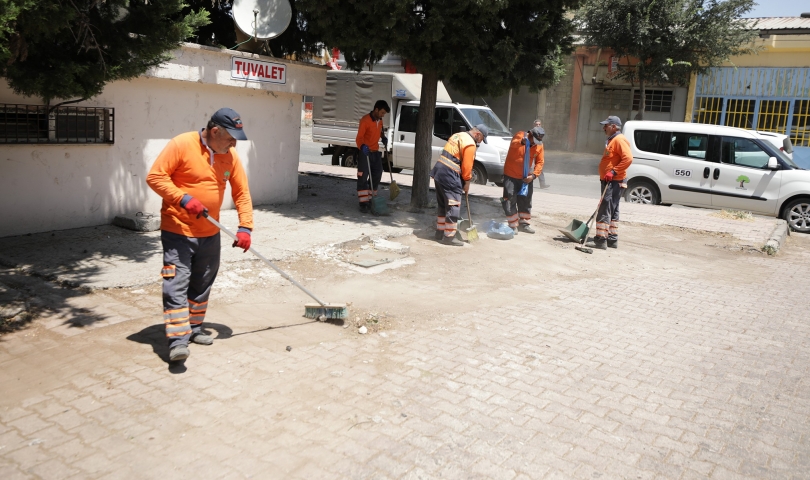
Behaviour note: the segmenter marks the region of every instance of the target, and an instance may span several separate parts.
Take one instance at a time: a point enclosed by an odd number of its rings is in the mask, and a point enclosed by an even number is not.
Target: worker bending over
[[[436,239],[446,245],[461,246],[464,244],[455,238],[460,211],[461,199],[462,194],[468,193],[477,146],[482,142],[486,143],[489,128],[482,123],[465,132],[460,132],[452,135],[447,142],[437,162],[431,171],[430,175],[434,180],[437,202],[437,224]]]

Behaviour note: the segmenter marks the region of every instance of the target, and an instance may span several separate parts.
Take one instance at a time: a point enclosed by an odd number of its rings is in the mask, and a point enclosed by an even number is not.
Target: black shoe
[[[456,246],[461,246],[465,245],[459,240],[454,237],[444,236],[443,237],[439,242],[445,245]]]
[[[607,247],[610,248],[617,249],[618,247],[618,240],[607,240]]]
[[[444,236],[444,231],[440,230],[436,230],[434,235],[434,239],[437,241],[441,241]]]
[[[369,203],[362,203],[359,205],[359,209],[361,213],[369,213],[370,211],[370,207]]]
[[[607,243],[604,239],[600,239],[594,238],[592,242],[586,245],[588,247],[596,249],[605,250],[607,249]]]
[[[526,233],[532,234],[536,233],[536,230],[531,227],[531,226],[527,224],[523,224],[522,226],[521,224],[519,230]]]

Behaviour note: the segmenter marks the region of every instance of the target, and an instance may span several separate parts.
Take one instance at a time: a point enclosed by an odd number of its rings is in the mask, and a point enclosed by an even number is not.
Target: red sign
[[[231,77],[232,79],[282,84],[286,84],[286,65],[234,56],[232,60]]]

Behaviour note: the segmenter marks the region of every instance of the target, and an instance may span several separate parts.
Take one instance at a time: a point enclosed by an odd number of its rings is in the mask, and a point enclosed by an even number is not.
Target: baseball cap
[[[599,123],[605,125],[615,125],[621,127],[622,123],[619,117],[615,116],[610,116],[605,120]]]
[[[486,145],[487,141],[488,131],[489,131],[488,127],[484,124],[479,124],[474,127],[477,129],[482,133],[484,138],[483,141]]]
[[[539,127],[533,127],[530,131],[530,132],[536,139],[541,140],[541,137],[545,135],[545,132],[543,128],[538,126]]]
[[[239,114],[235,111],[229,108],[221,108],[214,113],[211,118],[211,122],[223,128],[225,128],[232,137],[237,140],[248,140],[243,130],[243,125]]]

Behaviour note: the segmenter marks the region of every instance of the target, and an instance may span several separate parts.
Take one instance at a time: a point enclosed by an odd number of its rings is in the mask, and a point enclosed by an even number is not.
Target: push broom
[[[328,304],[323,302],[312,293],[262,255],[251,246],[248,250],[285,278],[317,302],[317,304],[311,303],[305,305],[305,317],[322,321],[329,319],[340,320],[348,319],[348,307],[344,304]],[[216,220],[210,217],[207,211],[203,211],[202,215],[223,232],[235,240],[238,240],[237,236]]]

